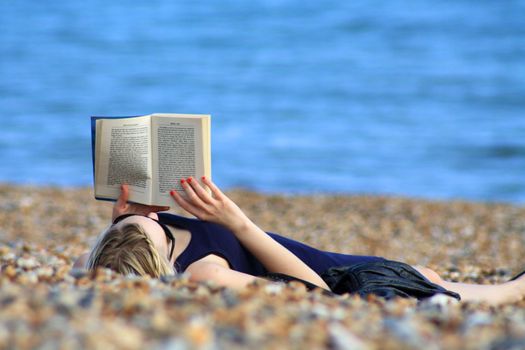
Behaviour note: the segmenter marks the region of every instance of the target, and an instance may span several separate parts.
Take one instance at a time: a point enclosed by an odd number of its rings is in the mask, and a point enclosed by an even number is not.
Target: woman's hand
[[[130,214],[147,215],[152,212],[156,212],[169,210],[169,206],[150,206],[141,204],[133,203],[128,203],[129,193],[129,188],[127,184],[123,184],[121,187],[121,191],[120,195],[113,208],[112,219],[113,221],[119,216],[126,214]]]
[[[202,182],[212,191],[212,196],[197,180],[190,178],[181,180],[181,184],[186,193],[186,197],[181,196],[177,191],[173,190],[170,193],[174,200],[184,209],[193,215],[202,220],[213,222],[224,226],[235,232],[243,229],[250,221],[240,208],[219,189],[212,181],[205,177],[202,177]]]

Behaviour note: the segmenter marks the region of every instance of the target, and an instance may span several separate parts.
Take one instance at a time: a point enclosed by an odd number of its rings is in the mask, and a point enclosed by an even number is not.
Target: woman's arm
[[[195,282],[206,281],[211,281],[220,286],[224,286],[235,289],[242,289],[257,280],[264,280],[255,276],[233,270],[212,262],[201,261],[193,262],[186,270],[190,273],[190,280]]]
[[[175,191],[171,192],[172,197],[181,207],[200,219],[220,224],[231,230],[244,247],[248,249],[270,272],[279,272],[305,280],[328,290],[329,288],[319,275],[289,250],[273,239],[249,219],[235,203],[225,195],[207,178],[203,178],[203,183],[212,191],[213,197],[195,180],[190,177],[187,181],[180,180],[188,198],[184,198]]]

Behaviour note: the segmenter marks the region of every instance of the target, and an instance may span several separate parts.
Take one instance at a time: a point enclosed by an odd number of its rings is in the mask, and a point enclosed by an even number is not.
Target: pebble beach
[[[108,270],[99,270],[95,273],[71,268],[75,258],[87,250],[110,221],[111,203],[94,201],[91,188],[61,188],[6,185],[0,185],[0,349],[240,349],[244,348],[259,349],[512,349],[525,348],[525,300],[495,307],[479,303],[463,303],[439,296],[423,301],[400,299],[389,301],[372,297],[365,300],[352,295],[328,296],[319,291],[307,292],[301,284],[259,283],[239,292],[209,284],[192,284],[184,274],[159,280],[118,275]],[[279,233],[325,250],[344,253],[373,255],[434,268],[444,279],[473,283],[502,283],[525,267],[525,207],[505,204],[458,201],[436,201],[397,197],[316,195],[304,196],[267,195],[241,190],[226,192],[263,230]]]

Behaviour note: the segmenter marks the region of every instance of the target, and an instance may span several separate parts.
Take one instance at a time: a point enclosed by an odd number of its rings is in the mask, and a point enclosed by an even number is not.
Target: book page
[[[150,126],[150,116],[142,117],[115,119],[101,119],[97,121],[97,148],[95,178],[95,195],[99,197],[117,199],[120,193],[120,185],[124,183],[129,184],[130,194],[130,201],[147,204],[151,203],[151,184],[152,180]]]
[[[152,148],[153,178],[156,185],[152,192],[155,204],[162,205],[173,205],[174,201],[168,193],[172,190],[177,190],[180,194],[184,193],[179,180],[191,176],[200,182],[201,176],[210,176],[209,132],[206,128],[205,120],[209,119],[209,116],[191,115],[165,115],[153,114],[152,119],[152,133],[153,137]]]

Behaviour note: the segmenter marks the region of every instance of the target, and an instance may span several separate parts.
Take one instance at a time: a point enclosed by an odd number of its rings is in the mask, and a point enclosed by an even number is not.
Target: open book
[[[124,183],[129,185],[130,201],[143,204],[172,206],[176,204],[169,194],[172,189],[184,193],[179,180],[191,176],[200,181],[202,175],[211,178],[210,115],[158,114],[135,117],[91,117],[93,167],[94,177],[95,199],[116,200],[120,193],[120,185]]]

